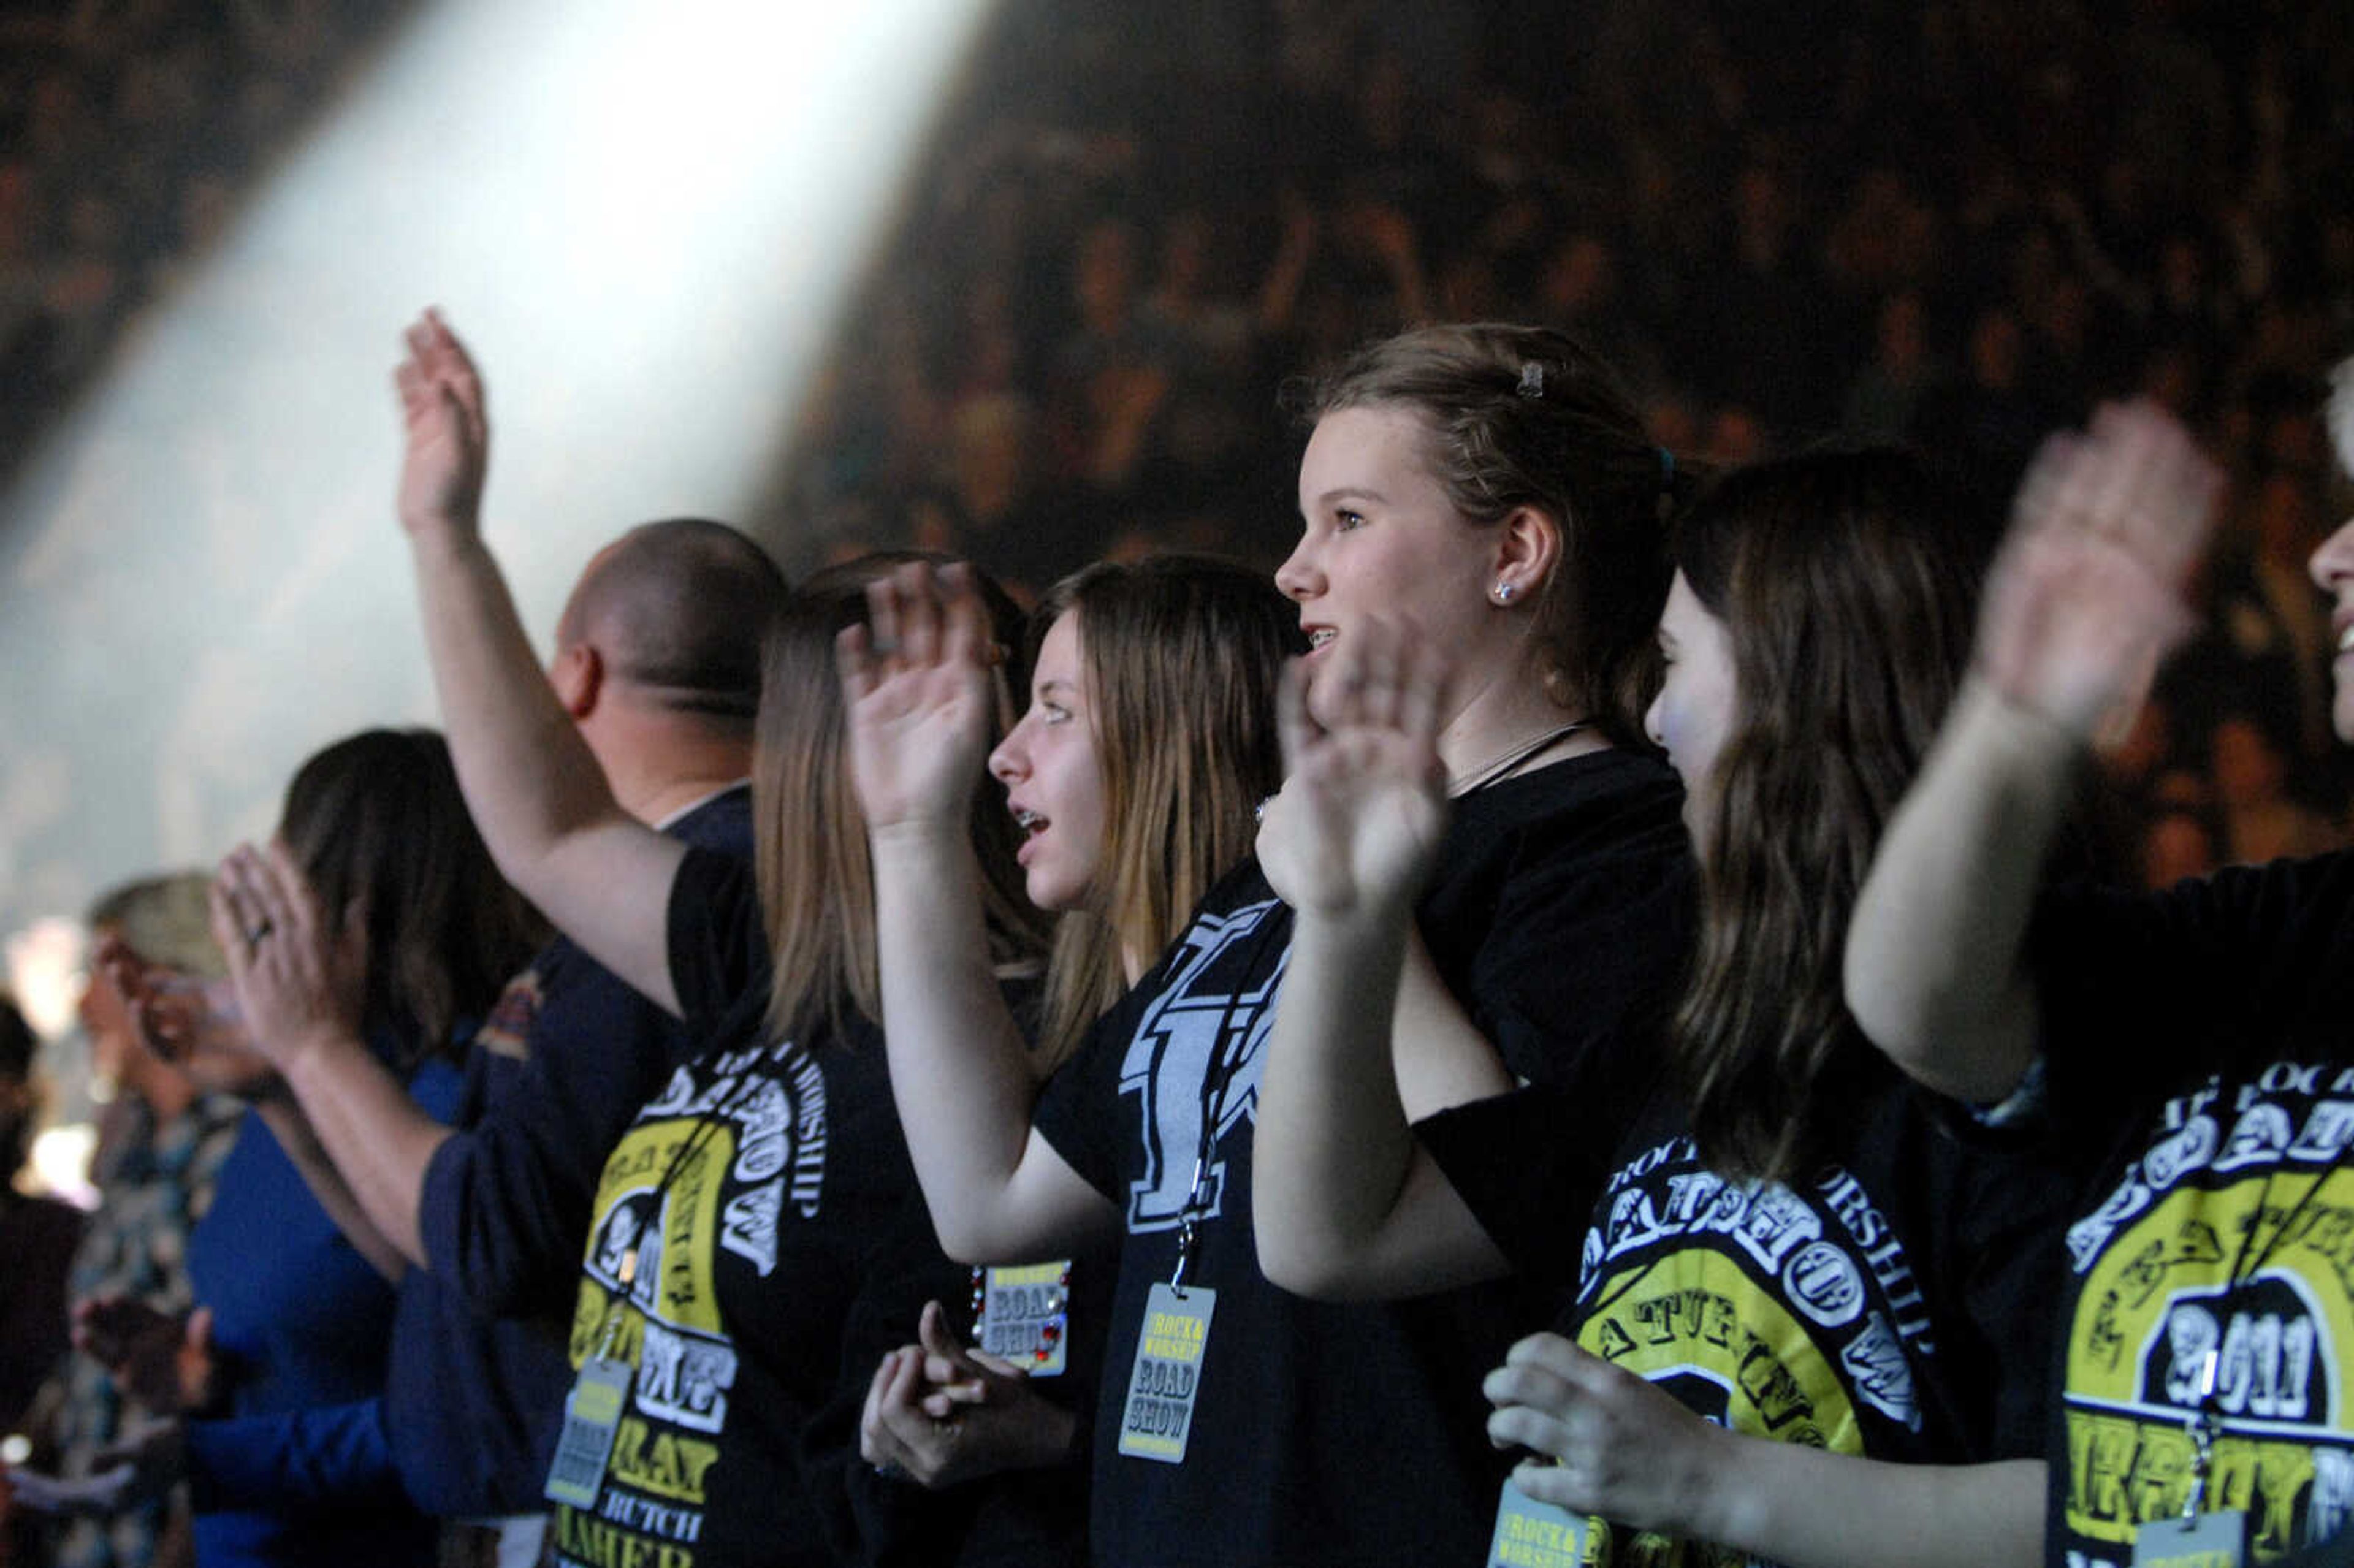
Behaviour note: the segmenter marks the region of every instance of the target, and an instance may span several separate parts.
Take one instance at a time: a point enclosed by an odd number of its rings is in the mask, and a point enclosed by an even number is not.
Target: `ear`
[[[1493,599],[1501,587],[1510,585],[1509,600],[1526,603],[1533,599],[1559,565],[1563,553],[1562,525],[1550,514],[1535,507],[1522,506],[1509,514],[1494,529],[1494,549],[1489,589]]]
[[[577,724],[585,719],[595,710],[600,698],[605,674],[601,656],[592,644],[576,641],[559,652],[549,672],[549,681],[565,710]]]

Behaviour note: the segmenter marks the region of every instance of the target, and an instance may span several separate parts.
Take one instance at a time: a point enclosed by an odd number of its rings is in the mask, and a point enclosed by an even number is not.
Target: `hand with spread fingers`
[[[366,927],[355,909],[332,922],[282,841],[272,841],[266,853],[242,844],[222,862],[210,895],[213,935],[227,956],[240,1011],[256,1047],[282,1072],[305,1050],[323,1040],[357,1039],[366,993]]]
[[[2151,403],[2105,406],[2084,434],[2052,437],[2031,467],[2015,502],[2013,525],[1984,593],[1976,657],[1978,673],[2000,695],[2082,739],[2090,739],[2120,707],[2138,701],[2162,657],[2194,629],[2183,588],[2206,543],[2221,486],[2221,473],[2201,455],[2186,430]]]
[[[1541,1332],[1512,1346],[1504,1364],[1483,1380],[1483,1393],[1497,1407],[1487,1423],[1490,1442],[1500,1448],[1524,1447],[1540,1457],[1517,1467],[1514,1481],[1530,1497],[1575,1512],[1596,1514],[1635,1528],[1699,1534],[1689,1507],[1716,1486],[1715,1457],[1733,1435],[1707,1422],[1646,1381],[1601,1360],[1558,1335]]]
[[[70,1333],[75,1348],[106,1368],[122,1393],[157,1414],[175,1415],[206,1410],[217,1396],[218,1366],[212,1344],[212,1313],[201,1306],[185,1316],[164,1312],[126,1297],[105,1296],[77,1302],[72,1309]]]
[[[1370,620],[1322,656],[1330,662],[1314,674],[1314,713],[1310,713],[1310,677],[1300,662],[1288,669],[1278,702],[1286,770],[1284,788],[1264,810],[1257,847],[1261,866],[1277,893],[1296,909],[1339,916],[1402,906],[1418,893],[1437,855],[1447,818],[1446,773],[1436,745],[1448,677],[1444,658],[1403,627]]]
[[[861,1454],[882,1473],[936,1489],[1012,1469],[1044,1467],[1066,1457],[1076,1427],[1073,1415],[1040,1396],[1020,1372],[994,1357],[960,1346],[949,1332],[940,1305],[933,1301],[923,1309],[917,1344],[904,1347],[882,1359],[870,1386],[861,1424]]]
[[[405,446],[396,506],[404,529],[416,535],[439,530],[471,535],[478,525],[480,504],[487,470],[489,434],[482,382],[468,352],[437,312],[429,310],[405,333],[406,357],[394,374],[402,409]]]
[[[173,1066],[201,1091],[254,1098],[267,1092],[276,1081],[276,1067],[253,1046],[239,1012],[233,984],[227,980],[205,980],[150,961],[116,934],[102,938],[93,956],[91,983],[110,986],[122,1004],[140,1046]]]
[[[912,824],[944,825],[961,836],[990,735],[994,655],[986,611],[969,569],[960,564],[938,568],[915,562],[867,585],[868,624],[846,628],[837,639],[837,662],[848,727],[852,776],[870,832]]]
[[[162,1499],[183,1476],[186,1462],[185,1430],[178,1417],[148,1418],[128,1425],[119,1441],[95,1455],[86,1476],[62,1477],[12,1466],[6,1474],[15,1503],[36,1511],[64,1516],[105,1516]]]

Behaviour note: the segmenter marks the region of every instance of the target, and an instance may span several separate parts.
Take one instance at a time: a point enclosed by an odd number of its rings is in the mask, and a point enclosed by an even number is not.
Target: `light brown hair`
[[[1282,762],[1275,719],[1275,694],[1284,662],[1305,649],[1295,608],[1263,573],[1214,557],[1172,554],[1129,564],[1098,563],[1066,578],[1051,591],[1034,619],[1032,651],[1062,615],[1076,615],[1096,752],[1107,798],[1101,907],[1066,912],[1057,921],[1039,1049],[1044,1065],[1060,1062],[1076,1045],[1089,1024],[1127,990],[1123,950],[1156,956],[1173,940],[1212,885],[1249,853],[1256,836],[1256,806],[1282,785]]]
[[[1370,345],[1288,399],[1310,423],[1343,409],[1393,406],[1414,410],[1426,429],[1428,463],[1458,514],[1475,524],[1494,524],[1524,507],[1548,517],[1560,533],[1560,559],[1534,597],[1535,629],[1550,697],[1566,713],[1585,717],[1621,745],[1644,746],[1640,717],[1658,666],[1653,633],[1669,584],[1666,521],[1689,478],[1646,433],[1639,417],[1607,367],[1578,341],[1548,328],[1486,323],[1424,326]]]
[[[803,1039],[821,1026],[839,1035],[851,1008],[874,1022],[881,1018],[874,882],[866,827],[849,773],[844,712],[835,662],[835,639],[840,630],[866,620],[866,584],[911,561],[946,560],[907,551],[872,554],[816,573],[792,595],[768,638],[753,772],[757,879],[773,961],[767,1023],[779,1035]],[[1045,945],[1046,921],[1027,901],[1014,858],[1018,833],[999,793],[984,776],[974,792],[970,821],[981,871],[984,912],[1000,960],[1010,965],[1035,959]],[[1021,641],[1021,612],[996,585],[976,570],[973,578],[989,609],[996,641],[1010,650]]]

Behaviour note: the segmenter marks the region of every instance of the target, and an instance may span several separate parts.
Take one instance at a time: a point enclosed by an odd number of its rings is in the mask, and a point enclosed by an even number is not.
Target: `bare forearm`
[[[620,813],[600,769],[546,682],[496,562],[477,535],[453,528],[411,535],[425,632],[444,726],[470,810],[503,871],[529,895],[538,897],[534,874],[567,832]]]
[[[2065,810],[2079,746],[2066,732],[1974,680],[1967,685],[1920,776],[1887,829],[1851,917],[1845,962],[1847,1002],[1865,1033],[1907,1073],[1939,1091],[1971,1099],[1997,1099],[2015,1086],[2032,1054],[2036,1014],[2022,953],[2044,858]]]
[[[1260,1090],[1255,1145],[1254,1217],[1262,1268],[1274,1282],[1303,1294],[1333,1298],[1378,1298],[1409,1295],[1502,1276],[1509,1266],[1412,1133],[1408,1098],[1400,1086],[1418,1076],[1409,1066],[1428,1043],[1410,1039],[1422,985],[1438,986],[1435,974],[1416,978],[1416,965],[1427,966],[1404,909],[1363,922],[1339,922],[1303,913],[1297,926]],[[1426,1062],[1418,1075],[1426,1092],[1446,1082],[1462,1089],[1466,1078]],[[1423,1114],[1478,1095],[1463,1091],[1430,1105]]]
[[[286,1076],[318,1140],[373,1228],[412,1266],[427,1266],[418,1213],[426,1167],[450,1132],[423,1113],[392,1076],[355,1039],[341,1038],[316,1044],[289,1062]]]
[[[1277,1283],[1313,1296],[1348,1288],[1367,1262],[1405,1183],[1414,1143],[1390,1059],[1388,1039],[1409,922],[1404,915],[1342,920],[1303,910],[1298,917],[1261,1079],[1255,1135],[1254,1216],[1262,1268]]]
[[[559,928],[642,993],[675,1014],[681,1008],[669,973],[665,918],[670,884],[684,851],[628,815],[537,663],[495,559],[471,530],[451,527],[418,530],[411,536],[425,633],[452,758],[472,815],[504,875]]]
[[[1707,1515],[1684,1532],[1799,1568],[2031,1568],[2041,1561],[2046,1468],[2039,1459],[1968,1466],[1906,1465],[1835,1455],[1804,1446],[1726,1435],[1727,1457],[1713,1485],[1694,1494]]]
[[[1035,1242],[1007,1211],[1027,1143],[1035,1094],[1023,1038],[999,988],[982,917],[973,852],[960,824],[917,823],[883,830],[874,837],[878,956],[885,1024],[894,1091],[917,1171],[945,1250],[962,1259],[992,1261],[1030,1255]]]
[[[397,1283],[409,1265],[400,1249],[374,1224],[336,1167],[300,1107],[283,1095],[273,1095],[260,1101],[257,1109],[319,1204],[355,1249],[386,1279]]]

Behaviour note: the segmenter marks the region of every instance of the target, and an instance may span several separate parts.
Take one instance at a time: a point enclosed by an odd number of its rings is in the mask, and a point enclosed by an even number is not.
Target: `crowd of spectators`
[[[412,9],[408,0],[6,0],[0,4],[0,476],[12,470],[35,437],[88,381],[142,309],[168,299],[196,260],[221,238],[244,196],[391,19]]]
[[[2300,564],[2336,511],[2314,418],[2317,373],[2354,337],[2354,21],[2345,6],[2206,0],[1816,0],[1793,7],[1677,0],[1437,6],[1401,0],[1213,0],[1171,8],[1007,0],[993,16],[772,478],[769,531],[801,567],[876,544],[967,550],[1030,591],[1097,555],[1183,544],[1272,562],[1289,544],[1296,433],[1278,411],[1283,380],[1413,319],[1502,317],[1568,327],[1596,343],[1638,391],[1660,440],[1687,460],[1729,463],[1822,439],[1912,439],[1999,497],[2041,438],[2105,396],[2146,392],[2189,418],[2236,480],[2231,523],[2210,582],[2211,631],[2175,673],[2118,772],[2158,824],[2147,848],[2168,871],[2340,837],[2348,792],[2323,724],[2328,627]],[[137,315],[169,291],[298,127],[411,6],[404,0],[13,0],[0,24],[0,451],[20,455]]]
[[[2004,497],[2039,441],[2105,397],[2147,394],[2187,418],[2235,478],[2231,520],[2209,584],[2210,631],[2174,670],[2118,772],[2158,875],[2342,840],[2347,794],[2325,726],[2329,624],[2302,564],[2336,514],[2316,408],[2320,373],[2354,338],[2354,21],[2344,7],[2168,0],[1757,5],[1684,0],[1469,7],[1250,0],[1135,12],[1023,0],[1003,15],[808,410],[777,493],[811,556],[885,542],[970,552],[1031,589],[1092,555],[1182,544],[1277,559],[1295,532],[1290,476],[1299,436],[1278,413],[1282,383],[1350,344],[1417,319],[1503,317],[1571,328],[1601,347],[1637,391],[1661,441],[1686,458],[1724,465],[1825,440],[1913,440],[1990,498]]]

